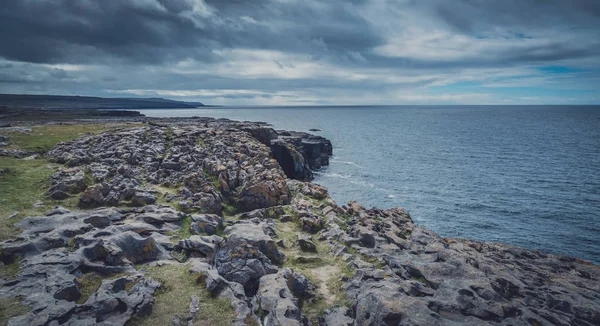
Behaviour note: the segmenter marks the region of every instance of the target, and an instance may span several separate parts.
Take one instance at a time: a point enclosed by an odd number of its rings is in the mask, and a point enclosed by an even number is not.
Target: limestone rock
[[[223,228],[223,218],[217,215],[213,214],[203,214],[199,215],[191,215],[192,223],[190,227],[192,232],[196,234],[206,234],[210,235],[214,234],[218,230]]]
[[[252,222],[241,222],[226,228],[224,232],[227,235],[228,241],[242,241],[256,248],[273,262],[276,264],[282,264],[286,256],[280,252],[276,243],[269,234],[274,234],[273,230],[270,226],[263,222],[256,224]]]
[[[312,240],[310,236],[301,233],[297,233],[296,235],[298,239],[298,243],[302,251],[307,252],[311,252],[316,253],[317,251],[316,247]]]

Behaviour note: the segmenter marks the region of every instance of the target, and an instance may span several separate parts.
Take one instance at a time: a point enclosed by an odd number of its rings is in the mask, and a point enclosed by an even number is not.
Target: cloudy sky
[[[600,0],[233,0],[8,0],[0,8],[0,93],[57,94],[120,97],[163,97],[224,105],[451,104],[600,104]]]

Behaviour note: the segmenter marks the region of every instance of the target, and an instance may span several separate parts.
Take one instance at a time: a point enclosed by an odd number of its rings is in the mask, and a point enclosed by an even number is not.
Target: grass
[[[19,273],[21,272],[20,263],[22,259],[17,259],[12,262],[8,264],[3,266],[0,270],[0,278],[11,280],[16,278]]]
[[[119,128],[125,126],[125,124],[94,124],[78,123],[76,124],[59,124],[33,126],[31,133],[11,132],[4,132],[10,137],[10,141],[17,147],[27,151],[32,151],[40,153],[44,153],[53,148],[58,143],[62,141],[68,141],[76,139],[85,134],[98,134],[105,131]]]
[[[217,176],[210,174],[208,170],[205,168],[203,168],[203,173],[204,171],[205,176],[209,177],[212,181],[213,185],[217,191],[221,189],[221,186]]]
[[[103,277],[97,273],[91,272],[85,274],[81,277],[76,280],[79,282],[79,289],[81,296],[77,301],[78,304],[82,304],[86,302],[88,298],[98,290],[102,283]]]
[[[56,169],[57,165],[51,164],[45,159],[24,160],[10,157],[0,157],[0,170],[9,169],[10,173],[0,175],[0,242],[20,233],[13,225],[27,216],[41,215],[51,207],[55,205],[60,205],[68,207],[76,207],[76,197],[63,201],[54,201],[45,197],[49,185],[49,178]],[[80,123],[76,124],[46,125],[33,126],[31,133],[25,133],[6,131],[2,133],[8,135],[14,147],[29,151],[34,151],[40,153],[46,152],[59,142],[73,140],[84,134],[95,134],[125,126],[127,124],[93,124]],[[46,204],[42,207],[36,209],[32,205],[41,200]],[[86,181],[90,181],[91,176],[87,172]],[[12,216],[15,212],[19,213]],[[126,126],[135,126],[131,124]]]
[[[9,319],[16,316],[23,315],[30,311],[31,308],[21,304],[21,299],[17,297],[11,297],[9,298],[4,298],[0,299],[0,325],[7,325]]]
[[[167,144],[166,149],[163,156],[163,159],[167,158],[169,154],[169,152],[172,146],[173,136],[173,128],[171,127],[167,127],[166,134],[166,140]]]
[[[161,282],[161,286],[155,294],[155,301],[152,314],[146,317],[136,318],[129,324],[134,325],[171,325],[173,316],[187,317],[191,296],[195,295],[199,297],[200,301],[200,309],[196,315],[195,325],[210,325],[221,326],[230,325],[235,316],[235,312],[228,300],[212,297],[202,281],[203,278],[196,274],[189,274],[189,267],[182,265],[171,265],[160,267],[143,267],[146,271],[146,276],[153,278]]]
[[[224,217],[232,217],[239,213],[240,213],[241,210],[237,207],[233,205],[223,202],[222,201],[221,205],[223,209],[222,212]]]
[[[112,279],[112,280],[129,275],[125,273],[119,273],[106,276],[101,275],[95,272],[91,272],[83,275],[79,278],[77,280],[79,284],[78,288],[81,294],[80,298],[77,301],[78,304],[82,304],[86,302],[88,298],[92,295],[98,290],[102,283],[103,279]],[[125,290],[127,291],[131,290],[136,283],[136,281],[128,281],[125,286]]]
[[[146,185],[157,191],[159,194],[157,195],[156,204],[171,206],[177,210],[181,211],[181,210],[176,200],[174,201],[169,202],[168,199],[170,196],[178,194],[178,190],[175,188],[170,188],[159,185]]]
[[[26,216],[40,214],[48,208],[47,204],[42,208],[34,208],[33,205],[38,201],[44,199],[45,194],[49,186],[49,178],[55,169],[49,165],[47,161],[42,159],[30,160],[24,160],[6,157],[0,157],[0,169],[9,168],[11,173],[0,175],[0,241],[5,240],[20,232],[12,225]],[[19,212],[16,216],[10,217],[14,212]]]
[[[286,254],[286,259],[283,266],[291,268],[307,277],[319,290],[314,298],[308,300],[302,303],[302,311],[309,319],[313,323],[317,324],[319,318],[326,310],[336,306],[349,306],[349,302],[346,296],[346,292],[342,287],[343,283],[339,277],[343,275],[349,278],[353,277],[353,270],[338,257],[334,257],[331,253],[327,245],[324,241],[317,241],[313,236],[313,242],[317,249],[318,254],[308,254],[301,251],[296,243],[297,239],[296,233],[301,231],[299,225],[293,221],[286,223],[279,223],[277,227],[278,238],[282,239],[286,248],[280,250]],[[318,271],[323,268],[330,268],[339,270],[339,273],[334,273],[333,277],[327,278]],[[320,259],[307,262],[300,262],[294,258],[299,256],[315,257]],[[328,298],[324,297],[322,293],[328,293]],[[328,291],[323,291],[325,286]]]

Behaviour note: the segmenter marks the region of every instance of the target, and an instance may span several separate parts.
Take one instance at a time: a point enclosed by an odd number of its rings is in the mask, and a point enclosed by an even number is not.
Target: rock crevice
[[[147,276],[146,267],[177,265],[198,278],[193,291],[205,291],[230,303],[234,316],[229,322],[238,325],[600,325],[600,267],[580,260],[515,247],[458,239],[446,239],[416,225],[404,209],[367,209],[354,202],[341,206],[332,199],[324,187],[303,180],[312,178],[311,170],[327,164],[332,151],[329,140],[302,133],[276,131],[263,124],[209,119],[190,119],[119,130],[56,145],[48,154],[49,159],[64,166],[51,177],[50,197],[58,201],[77,196],[79,209],[54,208],[43,216],[30,216],[15,225],[23,230],[16,238],[1,243],[0,259],[3,264],[17,263],[21,269],[16,279],[0,280],[0,298],[17,297],[33,309],[27,314],[10,319],[9,325],[125,325],[135,318],[152,318],[153,306],[161,303],[160,281]],[[172,315],[173,324],[194,323],[204,305],[194,293],[186,304],[186,316]],[[89,285],[93,275],[101,281]]]

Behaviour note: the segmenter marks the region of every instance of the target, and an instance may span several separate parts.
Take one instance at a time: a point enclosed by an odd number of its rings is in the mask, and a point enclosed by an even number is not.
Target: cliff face
[[[174,290],[164,285],[169,280],[152,278],[149,268],[175,269],[184,268],[197,278],[193,291],[208,291],[212,296],[227,300],[234,311],[230,324],[275,325],[523,325],[600,325],[600,268],[583,261],[514,247],[441,237],[415,225],[407,212],[398,208],[386,210],[366,209],[353,201],[346,206],[337,205],[324,187],[304,181],[312,177],[311,170],[327,164],[333,148],[327,139],[302,133],[276,131],[263,124],[197,118],[119,130],[56,145],[47,155],[52,161],[65,165],[52,176],[48,195],[59,200],[76,200],[81,209],[55,208],[44,216],[26,218],[16,226],[24,230],[18,238],[1,243],[0,259],[6,264],[23,259],[20,263],[22,270],[16,280],[2,281],[0,297],[22,297],[33,311],[10,320],[11,325],[95,324],[122,325],[132,320],[151,321],[154,306],[171,304],[160,295]],[[199,320],[199,296],[186,294],[186,313],[168,317],[178,326]],[[93,272],[105,278],[91,294],[86,292],[82,280]]]

